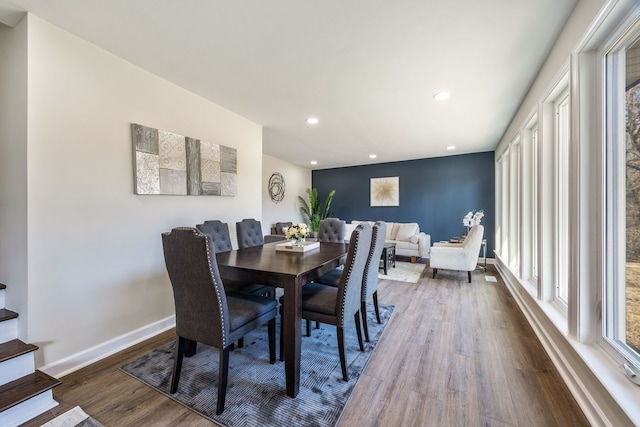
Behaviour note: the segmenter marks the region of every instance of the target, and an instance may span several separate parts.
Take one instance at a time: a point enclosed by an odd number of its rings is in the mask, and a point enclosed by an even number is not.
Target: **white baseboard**
[[[171,316],[156,322],[145,326],[73,355],[39,368],[42,371],[56,378],[60,378],[77,370],[107,357],[152,337],[160,333],[175,327],[175,316]]]

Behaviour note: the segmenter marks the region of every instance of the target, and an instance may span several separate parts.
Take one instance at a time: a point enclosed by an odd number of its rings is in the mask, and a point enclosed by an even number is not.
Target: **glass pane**
[[[556,202],[557,206],[556,215],[556,237],[557,241],[556,268],[556,296],[562,303],[566,305],[568,300],[568,264],[569,260],[568,253],[568,203],[569,195],[568,191],[569,165],[569,98],[568,94],[556,104],[556,144],[557,162],[556,167],[557,177]]]
[[[626,341],[627,345],[640,354],[640,42],[637,42],[626,51],[626,210],[626,306],[625,319]]]

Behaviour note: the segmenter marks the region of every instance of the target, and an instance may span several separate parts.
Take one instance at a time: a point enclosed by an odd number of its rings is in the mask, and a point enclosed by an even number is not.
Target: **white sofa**
[[[414,262],[420,258],[428,258],[431,244],[431,239],[430,235],[420,231],[418,223],[404,223],[386,222],[387,228],[385,239],[385,243],[395,243],[396,247],[396,255],[399,255],[411,257],[411,261]],[[361,222],[367,222],[372,225],[376,222],[372,221],[359,221],[355,220],[350,223],[345,225],[345,240],[349,240],[352,230]]]

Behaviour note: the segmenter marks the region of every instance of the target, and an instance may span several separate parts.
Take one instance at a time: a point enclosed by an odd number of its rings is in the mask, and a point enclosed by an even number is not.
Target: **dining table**
[[[216,254],[216,259],[222,279],[249,281],[284,289],[284,312],[281,320],[283,324],[284,356],[286,383],[286,394],[291,397],[296,397],[299,391],[302,330],[302,289],[304,285],[342,265],[349,244],[321,242],[319,247],[305,252],[293,252],[276,250],[276,245],[284,243],[280,241]]]

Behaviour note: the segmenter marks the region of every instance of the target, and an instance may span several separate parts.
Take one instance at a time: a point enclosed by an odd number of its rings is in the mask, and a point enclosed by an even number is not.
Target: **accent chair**
[[[463,271],[467,271],[468,277],[468,282],[471,283],[471,273],[477,266],[479,253],[483,238],[484,227],[481,225],[474,225],[470,230],[464,241],[460,244],[437,244],[432,247],[430,251],[430,265],[433,270],[433,279],[436,276],[438,269],[445,269]]]

